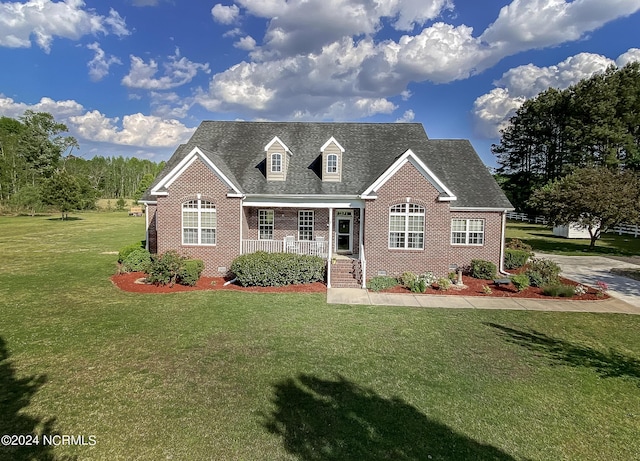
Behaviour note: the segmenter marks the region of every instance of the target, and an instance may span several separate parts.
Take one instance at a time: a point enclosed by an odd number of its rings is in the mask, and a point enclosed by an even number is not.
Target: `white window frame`
[[[415,204],[409,203],[393,204],[389,209],[388,247],[391,250],[410,250],[423,251],[425,247],[425,220],[426,212],[425,207]],[[392,225],[393,217],[403,217],[403,230],[392,230]],[[410,221],[415,221],[415,218],[421,218],[422,221],[421,230],[410,229]],[[395,238],[402,237],[402,246],[394,245],[395,241],[392,237],[392,234],[397,234]],[[416,237],[421,237],[419,240],[419,246],[410,246],[410,240],[415,241]],[[399,207],[403,211],[398,211]]]
[[[298,210],[298,241],[312,241],[314,233],[314,223],[315,219],[313,210]]]
[[[456,246],[483,246],[485,242],[485,236],[486,224],[485,219],[479,218],[452,218],[451,223],[451,245]],[[470,230],[470,222],[482,223],[480,231],[475,230]],[[454,222],[464,223],[464,230],[458,229],[454,230]],[[457,241],[461,236],[464,242]],[[475,243],[469,243],[474,239]]]
[[[338,155],[336,154],[328,154],[327,156],[326,171],[327,173],[334,174],[338,172]]]
[[[271,154],[270,171],[273,173],[281,173],[282,171],[282,161],[283,157],[281,153],[277,152]]]
[[[258,240],[273,240],[274,236],[274,228],[275,214],[273,209],[259,209],[258,212]],[[271,238],[266,238],[262,236],[262,230],[268,231],[270,228]],[[270,214],[270,223],[266,219]]]
[[[217,244],[217,210],[214,203],[206,200],[196,199],[198,200],[189,200],[182,203],[181,208],[181,240],[183,245],[214,246]],[[196,217],[196,226],[191,225],[185,226],[185,213],[195,213]],[[196,230],[196,242],[185,240],[185,230]],[[203,227],[203,216],[213,218],[213,227]],[[202,242],[205,240],[207,233],[202,231],[210,231],[214,231],[208,235],[213,235],[213,242]]]

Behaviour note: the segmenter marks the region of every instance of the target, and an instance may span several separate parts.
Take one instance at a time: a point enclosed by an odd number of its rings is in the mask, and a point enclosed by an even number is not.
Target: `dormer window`
[[[336,154],[328,154],[327,157],[327,167],[326,172],[331,174],[332,173],[337,173],[338,169],[338,155]]]
[[[345,151],[345,150],[333,136],[321,147],[323,169],[322,180],[328,182],[341,182],[341,173],[342,157]]]
[[[282,171],[282,154],[280,153],[275,153],[271,154],[271,172],[274,173],[281,173]]]
[[[284,181],[286,178],[289,161],[291,154],[291,152],[287,146],[276,135],[264,148],[266,155],[266,176],[268,181]]]

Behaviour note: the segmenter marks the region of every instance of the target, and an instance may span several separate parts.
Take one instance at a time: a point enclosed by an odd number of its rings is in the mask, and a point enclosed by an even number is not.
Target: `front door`
[[[351,211],[338,211],[336,218],[336,250],[340,253],[352,253],[352,238],[353,216]]]

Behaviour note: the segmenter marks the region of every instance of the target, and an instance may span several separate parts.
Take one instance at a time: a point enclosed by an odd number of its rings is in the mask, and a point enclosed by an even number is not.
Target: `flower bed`
[[[279,287],[243,287],[234,284],[224,285],[227,279],[220,277],[200,277],[195,286],[187,286],[176,284],[171,287],[169,285],[159,286],[142,282],[146,275],[144,272],[132,272],[111,276],[112,283],[123,291],[141,293],[170,293],[194,291],[209,290],[230,290],[250,292],[269,292],[280,293],[293,292],[326,293],[326,284],[318,282],[296,285],[291,285]]]
[[[463,276],[463,283],[466,288],[459,288],[454,285],[447,291],[439,290],[429,287],[424,294],[460,296],[510,297],[519,298],[562,299],[581,300],[595,300],[606,299],[609,297],[606,293],[602,294],[593,288],[587,287],[587,292],[581,295],[577,295],[570,298],[558,298],[544,295],[541,288],[533,287],[529,287],[519,293],[513,284],[496,286],[491,280],[483,280],[474,278],[467,276]],[[400,285],[395,287],[380,291],[387,293],[410,293],[415,295],[410,290]],[[575,286],[579,285],[579,283],[560,277],[560,283]],[[483,287],[488,286],[491,290],[491,294],[485,293]]]

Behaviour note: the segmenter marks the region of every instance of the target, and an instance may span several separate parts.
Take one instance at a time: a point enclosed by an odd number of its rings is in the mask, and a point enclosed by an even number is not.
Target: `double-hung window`
[[[273,240],[274,224],[274,210],[259,210],[258,213],[259,239],[264,240]]]
[[[484,230],[485,224],[484,219],[452,219],[451,230],[451,245],[484,245]]]
[[[392,206],[389,213],[389,248],[396,249],[424,249],[424,234],[425,208],[419,205],[406,203]]]
[[[271,172],[275,173],[279,173],[282,172],[282,154],[280,153],[273,153],[271,156]]]
[[[311,210],[300,210],[298,216],[298,240],[306,240],[308,241],[313,240],[314,218],[314,212]]]
[[[217,216],[215,205],[211,202],[204,200],[192,200],[182,203],[182,243],[190,245],[216,245]]]
[[[329,154],[327,157],[327,173],[336,173],[338,170],[338,156],[335,154]]]

